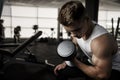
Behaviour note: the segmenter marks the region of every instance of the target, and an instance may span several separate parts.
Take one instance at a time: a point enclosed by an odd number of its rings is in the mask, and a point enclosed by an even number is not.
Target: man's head
[[[62,25],[67,26],[75,24],[73,23],[81,19],[82,17],[85,13],[85,9],[81,2],[79,1],[71,1],[69,2],[68,2],[62,6],[61,11],[60,9],[58,20]]]
[[[75,37],[81,38],[82,37],[87,34],[89,27],[88,29],[88,25],[90,21],[90,20],[86,13],[86,10],[82,3],[79,1],[71,1],[69,2],[68,2],[62,6],[60,12],[59,11],[58,21],[61,22],[59,23],[63,25],[67,32],[68,31],[69,32]]]

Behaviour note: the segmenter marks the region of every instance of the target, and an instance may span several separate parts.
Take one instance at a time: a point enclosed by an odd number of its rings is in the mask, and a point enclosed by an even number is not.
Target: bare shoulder
[[[102,52],[104,54],[115,54],[117,50],[118,46],[117,47],[117,42],[113,37],[112,35],[111,37],[111,35],[107,33],[107,34],[102,35],[96,38],[92,41],[91,46],[92,51],[94,51],[94,53],[99,52],[98,55],[100,53],[102,56]]]

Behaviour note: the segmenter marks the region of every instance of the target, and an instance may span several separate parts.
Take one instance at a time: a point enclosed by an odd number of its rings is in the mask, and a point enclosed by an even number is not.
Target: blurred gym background
[[[0,38],[0,49],[4,49],[9,51],[11,52],[15,50],[18,46],[27,40],[31,38],[30,37],[36,34],[37,32],[42,31],[42,36],[41,34],[38,38],[31,42],[25,48],[20,51],[16,58],[16,59],[25,58],[26,55],[24,54],[32,54],[37,60],[38,61],[43,61],[47,60],[51,63],[55,65],[56,65],[62,62],[61,58],[57,55],[57,51],[56,50],[59,43],[64,40],[68,40],[70,39],[70,35],[64,29],[62,25],[61,26],[57,20],[58,14],[60,7],[66,2],[71,0],[0,0],[0,19],[1,23],[0,27],[2,26],[2,28],[0,28],[0,32],[2,34]],[[120,0],[80,0],[86,7],[91,18],[98,23],[107,29],[115,38],[118,42],[118,46],[119,45],[120,39],[119,25],[120,17]]]

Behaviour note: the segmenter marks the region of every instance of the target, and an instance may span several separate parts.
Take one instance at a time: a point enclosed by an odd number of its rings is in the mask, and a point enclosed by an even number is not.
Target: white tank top
[[[90,39],[84,40],[83,39],[83,38],[78,39],[77,37],[77,42],[81,49],[88,58],[90,58],[88,60],[92,65],[92,61],[91,58],[92,60],[92,55],[91,46],[90,45],[92,40],[104,34],[108,33],[108,31],[104,28],[101,26],[97,24],[95,25],[97,26],[95,26],[91,35],[89,38]],[[113,61],[112,66],[113,64],[112,68],[120,71],[120,54],[117,54],[113,56]]]

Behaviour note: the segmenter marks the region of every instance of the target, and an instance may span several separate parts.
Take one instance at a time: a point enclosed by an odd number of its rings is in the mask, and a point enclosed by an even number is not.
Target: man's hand
[[[55,75],[58,75],[57,71],[58,71],[65,68],[66,67],[66,63],[64,62],[62,63],[57,65],[54,70]]]

